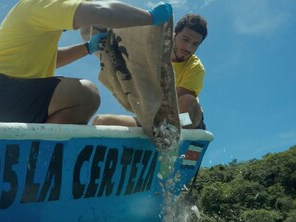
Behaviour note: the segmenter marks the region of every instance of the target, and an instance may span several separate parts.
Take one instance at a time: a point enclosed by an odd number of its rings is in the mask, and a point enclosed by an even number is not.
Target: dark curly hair
[[[207,34],[207,22],[202,16],[195,14],[187,14],[178,21],[175,27],[175,34],[177,34],[183,30],[185,28],[183,27],[187,27],[192,30],[193,30],[201,35],[202,35],[202,41],[206,38]]]

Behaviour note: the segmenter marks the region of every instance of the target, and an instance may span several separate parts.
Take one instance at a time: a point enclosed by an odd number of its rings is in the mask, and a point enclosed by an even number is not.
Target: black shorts
[[[196,126],[195,129],[201,129],[206,130],[206,126],[204,122],[204,114],[202,111],[202,118],[199,124],[199,125]]]
[[[37,123],[44,123],[48,117],[48,109],[54,90],[61,80],[56,77],[45,78],[35,79],[25,79],[13,78],[0,74],[0,122],[14,122]]]

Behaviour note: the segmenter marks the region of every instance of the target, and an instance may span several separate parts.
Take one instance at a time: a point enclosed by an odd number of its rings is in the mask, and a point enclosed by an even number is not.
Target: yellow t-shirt
[[[20,0],[9,13],[3,21],[0,27],[0,73],[13,77],[24,78],[42,78],[54,76],[56,65],[58,42],[63,30],[68,29],[73,29],[73,22],[76,9],[83,0]]]
[[[183,62],[180,63],[172,62],[175,73],[176,88],[177,87],[181,87],[191,91],[194,92],[196,97],[198,96],[198,95],[201,91],[203,86],[204,74],[204,67],[200,60],[196,55],[192,55],[189,59]]]

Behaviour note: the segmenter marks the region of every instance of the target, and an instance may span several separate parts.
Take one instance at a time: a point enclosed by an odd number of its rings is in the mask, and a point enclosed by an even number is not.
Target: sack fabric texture
[[[109,29],[107,39],[101,45],[101,49],[95,53],[99,59],[101,64],[101,68],[98,79],[108,88],[123,107],[137,116],[145,133],[151,138],[153,143],[160,149],[165,149],[170,148],[178,143],[180,132],[180,122],[178,114],[178,108],[175,84],[174,72],[171,60],[171,56],[173,45],[173,17],[170,21],[158,26],[145,26],[116,29]],[[101,30],[97,28],[94,27],[81,30],[82,37],[86,42],[93,35]]]

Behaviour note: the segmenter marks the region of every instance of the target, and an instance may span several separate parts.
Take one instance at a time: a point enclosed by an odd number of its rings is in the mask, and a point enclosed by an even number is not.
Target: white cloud
[[[234,25],[235,29],[238,33],[251,35],[255,34],[259,34],[273,31],[277,30],[279,27],[287,22],[290,16],[289,16],[288,12],[277,10],[277,5],[273,5],[267,0],[249,0],[247,1],[234,1],[230,4],[231,12],[234,16]]]
[[[285,140],[292,140],[296,141],[296,131],[286,131],[288,132],[284,132],[279,135],[279,138]]]
[[[168,0],[168,1],[172,6],[172,7],[176,8],[180,8],[185,5],[187,4],[187,0]],[[147,2],[148,7],[150,7],[150,8],[156,5],[158,3],[151,2]]]
[[[263,143],[258,145],[258,153],[267,153],[271,151],[274,153],[275,152],[281,152],[288,149],[293,146],[296,145],[296,131],[291,130],[289,131],[283,132],[275,136],[269,140],[264,141],[260,141]]]
[[[205,8],[206,7],[211,3],[217,0],[203,0],[203,4],[201,5],[201,9]]]
[[[147,2],[148,7],[151,8],[156,5],[154,4],[156,3],[151,2]]]
[[[176,8],[176,7],[180,8],[185,5],[187,4],[187,0],[169,0],[169,2],[172,6]]]
[[[245,18],[237,18],[236,22],[235,23],[235,28],[238,33],[247,34],[258,34],[271,31],[275,31],[276,30],[283,24],[288,20],[289,16],[285,14],[279,14],[281,15],[268,16],[264,17],[260,16],[249,18],[243,17]]]

